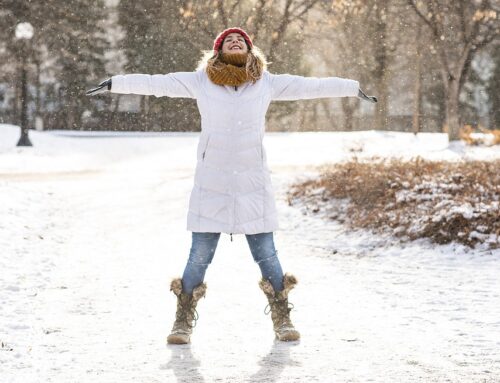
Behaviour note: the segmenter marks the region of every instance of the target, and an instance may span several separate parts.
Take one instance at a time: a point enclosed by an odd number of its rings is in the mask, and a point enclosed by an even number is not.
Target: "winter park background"
[[[7,0],[0,3],[0,382],[316,382],[500,382],[500,131],[500,5],[498,1],[404,0],[163,1]],[[302,335],[300,342],[275,343],[270,320],[263,312],[266,303],[257,285],[260,274],[242,235],[222,236],[213,263],[206,274],[207,295],[198,306],[199,318],[190,346],[166,346],[165,341],[175,315],[175,297],[168,291],[170,279],[181,274],[192,242],[184,226],[193,179],[200,122],[193,100],[110,94],[87,98],[84,92],[112,75],[123,73],[161,73],[194,70],[203,50],[209,49],[218,31],[235,24],[246,29],[271,62],[269,71],[314,76],[335,76],[358,79],[363,90],[380,98],[375,106],[353,98],[273,103],[267,115],[266,149],[282,227],[274,236],[284,270],[294,272],[300,281],[293,295],[293,322]],[[17,146],[23,126],[29,129],[30,146]],[[15,34],[19,23],[30,23],[33,36]]]

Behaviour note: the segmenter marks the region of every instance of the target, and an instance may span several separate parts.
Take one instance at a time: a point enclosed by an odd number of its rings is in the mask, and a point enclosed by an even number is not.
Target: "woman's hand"
[[[112,84],[111,79],[108,79],[100,83],[98,87],[87,91],[86,94],[86,95],[91,96],[89,95],[94,95],[107,92],[110,90],[111,90],[111,86]]]
[[[370,102],[375,103],[378,101],[376,97],[374,96],[367,96],[360,88],[358,92],[358,97],[362,99]]]

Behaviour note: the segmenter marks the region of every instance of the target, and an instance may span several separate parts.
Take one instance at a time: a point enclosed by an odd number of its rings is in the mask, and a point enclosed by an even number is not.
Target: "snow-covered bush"
[[[500,130],[496,129],[494,130],[490,130],[482,128],[479,128],[479,132],[475,132],[473,128],[468,124],[461,129],[460,133],[460,137],[463,141],[469,145],[485,145],[487,146],[500,145]]]
[[[353,227],[369,228],[378,231],[389,231],[393,234],[404,239],[412,239],[427,237],[438,243],[447,243],[455,241],[471,246],[481,243],[491,248],[499,248],[500,222],[500,161],[440,162],[425,161],[419,158],[409,162],[394,160],[389,161],[361,162],[355,161],[326,167],[319,178],[293,185],[288,195],[289,204],[304,203],[308,210],[330,218],[344,221]]]

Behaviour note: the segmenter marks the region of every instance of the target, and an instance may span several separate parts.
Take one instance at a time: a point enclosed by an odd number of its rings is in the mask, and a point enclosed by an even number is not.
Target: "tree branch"
[[[283,38],[285,32],[290,22],[290,8],[294,0],[286,0],[285,6],[282,18],[278,28],[274,30],[271,44],[268,56],[270,62],[274,58],[275,46],[279,44]]]
[[[418,7],[415,2],[415,0],[408,0],[408,3],[422,20],[434,31],[437,36],[437,32],[433,23],[422,13]]]
[[[217,9],[221,17],[222,23],[223,21],[224,28],[228,28],[228,20],[224,7],[224,0],[217,0]]]
[[[468,34],[468,27],[467,29],[468,24],[466,20],[464,4],[462,1],[457,1],[458,5],[462,32],[465,42],[470,41]]]
[[[432,15],[432,19],[428,19],[420,10],[416,4],[414,0],[408,0],[409,4],[415,11],[420,18],[428,25],[432,32],[434,36],[444,69],[447,73],[448,79],[452,76],[449,65],[446,50],[444,43],[441,39],[441,34],[439,30],[439,24],[435,16],[437,11],[433,7],[434,3],[430,0],[429,5],[431,7],[430,11]]]
[[[309,4],[305,5],[305,7],[299,13],[295,15],[290,18],[290,21],[293,21],[298,19],[308,12],[315,4],[319,2],[319,0],[312,0],[314,1],[310,1]],[[300,8],[298,6],[290,12],[293,16],[294,11]],[[303,5],[308,2],[305,1],[301,4]]]
[[[258,0],[257,4],[255,6],[256,11],[255,14],[255,18],[253,24],[253,28],[251,28],[250,33],[253,34],[253,39],[257,39],[260,29],[260,28],[264,21],[264,15],[265,15],[264,11],[267,1],[268,0]],[[244,25],[248,26],[249,20],[253,17],[252,13],[249,13],[249,14],[244,23]]]

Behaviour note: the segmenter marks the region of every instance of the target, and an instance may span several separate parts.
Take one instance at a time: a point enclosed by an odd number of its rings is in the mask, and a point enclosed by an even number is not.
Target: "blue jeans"
[[[203,282],[206,270],[213,259],[218,242],[220,237],[220,233],[208,233],[192,232],[192,246],[190,251],[189,258],[182,277],[183,292],[190,294],[196,286]],[[283,290],[283,272],[277,256],[277,251],[274,246],[273,233],[246,234],[246,238],[250,248],[254,261],[259,265],[261,272],[263,278],[269,280],[275,291],[279,291]]]

